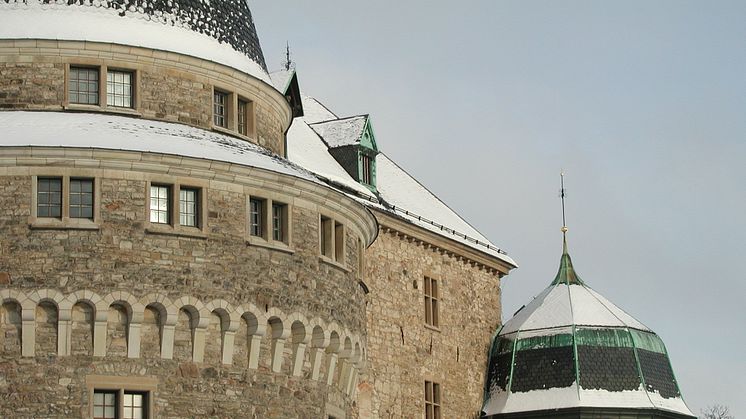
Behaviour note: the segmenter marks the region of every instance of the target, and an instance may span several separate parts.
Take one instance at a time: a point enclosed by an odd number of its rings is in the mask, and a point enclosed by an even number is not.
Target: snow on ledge
[[[34,39],[101,42],[141,47],[172,52],[196,57],[228,66],[257,78],[272,86],[268,73],[257,63],[228,44],[186,28],[148,20],[134,16],[121,17],[112,9],[51,4],[41,5],[6,3],[0,1],[0,39]]]

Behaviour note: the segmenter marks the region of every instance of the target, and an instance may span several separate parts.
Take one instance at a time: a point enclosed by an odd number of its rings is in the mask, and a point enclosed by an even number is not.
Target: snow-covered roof
[[[520,310],[500,330],[491,347],[483,410],[488,418],[500,418],[515,412],[532,418],[545,417],[558,409],[587,408],[589,413],[609,414],[608,410],[594,412],[593,408],[630,410],[649,409],[667,411],[672,418],[694,418],[681,396],[663,341],[648,328],[586,285],[575,272],[565,241],[559,271],[551,285]]]
[[[503,326],[500,335],[510,334],[519,331],[546,330],[548,334],[554,328],[576,325],[581,326],[626,327],[648,331],[651,330],[586,285],[575,284],[571,285],[561,284],[551,285],[536,297]]]
[[[364,131],[368,119],[367,115],[356,116],[315,123],[310,125],[313,130],[322,138],[329,148],[333,148],[351,145],[359,143]]]
[[[272,71],[269,75],[272,81],[273,86],[279,91],[284,94],[285,94],[288,88],[294,74],[295,74],[295,70],[286,70],[284,69],[273,72]]]
[[[116,1],[106,0],[70,4],[66,1],[57,1],[46,5],[40,0],[29,0],[25,2],[0,0],[0,39],[33,39],[87,41],[110,43],[141,47],[178,53],[216,62],[236,69],[271,84],[249,9],[245,2],[198,2],[183,0],[174,0],[167,2],[139,2],[127,0],[122,4]],[[157,3],[161,9],[152,7]]]
[[[376,158],[376,167],[377,189],[381,198],[389,205],[388,210],[416,225],[435,233],[464,244],[502,260],[514,266],[518,266],[514,260],[502,252],[498,251],[498,247],[473,227],[413,177],[394,162],[384,153],[379,153]]]
[[[323,125],[313,122],[337,120],[337,116],[314,98],[303,95],[304,117],[294,119],[287,135],[287,147],[288,159],[311,171],[335,184],[354,192],[355,197],[364,204],[381,211],[387,212],[414,225],[457,242],[504,261],[513,266],[518,266],[511,258],[502,252],[492,243],[387,156],[380,152],[376,158],[376,173],[378,197],[367,188],[353,179],[329,152],[328,147],[313,128]],[[348,119],[362,120],[362,116]]]
[[[222,134],[180,124],[132,118],[114,115],[78,113],[10,111],[0,111],[0,126],[2,130],[0,137],[0,146],[21,146],[70,147],[121,150],[159,153],[220,161],[264,169],[300,178],[314,182],[321,183],[313,174],[257,145]]]
[[[311,171],[334,184],[342,186],[364,196],[369,199],[376,199],[369,189],[352,179],[349,175],[329,153],[327,147],[305,121],[305,117],[294,118],[287,134],[287,154],[289,160]]]
[[[336,119],[339,117],[335,114],[315,98],[304,95],[303,94],[301,97],[304,114],[304,121],[309,124]]]

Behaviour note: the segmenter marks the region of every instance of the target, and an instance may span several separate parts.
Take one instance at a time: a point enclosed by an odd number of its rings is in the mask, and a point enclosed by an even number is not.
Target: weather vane
[[[560,174],[561,180],[561,187],[560,194],[562,206],[562,221],[563,225],[561,229],[564,235],[568,230],[565,217],[565,200],[566,192],[564,186],[564,171],[562,170]]]

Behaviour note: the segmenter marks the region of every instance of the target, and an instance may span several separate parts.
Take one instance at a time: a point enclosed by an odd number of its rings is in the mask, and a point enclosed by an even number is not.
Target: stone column
[[[227,365],[231,365],[233,356],[234,349],[235,331],[226,331],[223,336],[222,355],[222,364]]]
[[[334,353],[329,353],[327,361],[327,375],[326,380],[328,386],[332,386],[336,366],[338,357],[338,354]]]
[[[298,377],[302,376],[302,369],[304,360],[306,345],[305,343],[293,343],[293,364],[292,375]]]
[[[257,369],[259,361],[259,355],[262,335],[251,335],[249,343],[249,356],[248,365],[250,369]]]
[[[311,357],[311,379],[318,381],[320,374],[321,365],[323,357],[324,352],[324,348],[312,348]]]

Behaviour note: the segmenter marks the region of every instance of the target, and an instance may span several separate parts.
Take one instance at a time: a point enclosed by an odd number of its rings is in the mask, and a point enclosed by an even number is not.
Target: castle
[[[104,418],[209,417],[237,418],[478,417],[482,408],[488,349],[500,318],[500,279],[517,264],[378,149],[370,116],[340,116],[301,92],[298,75],[290,68],[268,73],[248,6],[243,1],[5,0],[0,1],[0,322],[0,416],[11,418],[78,417]]]

